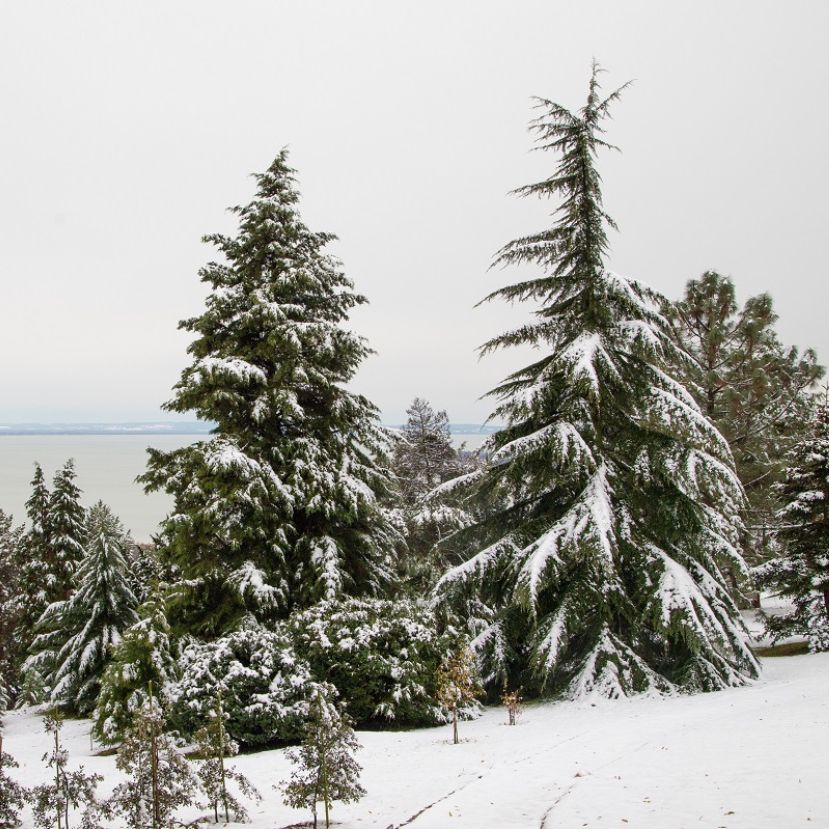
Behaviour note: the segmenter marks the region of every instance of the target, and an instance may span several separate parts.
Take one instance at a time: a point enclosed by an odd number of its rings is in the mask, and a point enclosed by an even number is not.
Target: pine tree
[[[196,781],[188,762],[165,730],[166,723],[163,714],[150,686],[144,703],[135,713],[132,725],[119,750],[115,766],[128,778],[116,786],[110,799],[110,808],[124,819],[129,829],[160,829],[174,825],[175,810],[194,803]]]
[[[359,745],[347,717],[328,699],[329,695],[323,690],[318,690],[311,704],[306,732],[301,748],[287,750],[286,755],[295,765],[289,780],[277,786],[284,792],[285,803],[295,809],[307,808],[312,812],[314,829],[318,824],[318,802],[323,804],[326,829],[330,826],[330,810],[334,802],[357,802],[366,792],[359,782],[360,767],[354,757]]]
[[[7,771],[9,769],[18,768],[18,764],[13,757],[4,751],[3,744],[3,724],[0,718],[0,829],[13,829],[21,823],[19,813],[25,802],[25,790],[18,782],[10,777]]]
[[[83,829],[99,829],[97,818],[107,813],[106,807],[98,802],[95,795],[96,787],[103,779],[102,775],[84,773],[83,765],[75,771],[68,771],[68,753],[61,744],[60,735],[62,721],[61,716],[53,712],[44,717],[44,729],[54,737],[54,747],[42,759],[54,774],[53,781],[35,787],[28,793],[28,799],[31,804],[35,826],[39,829],[70,829],[70,814],[83,806],[84,812],[82,823]]]
[[[17,687],[18,643],[16,636],[17,617],[21,610],[19,599],[20,582],[19,563],[19,548],[22,542],[22,529],[14,527],[12,518],[0,510],[0,713],[9,707]]]
[[[94,709],[99,694],[102,675],[114,648],[122,641],[123,632],[137,622],[136,600],[128,584],[128,569],[124,554],[126,539],[122,525],[106,505],[100,501],[90,509],[87,520],[85,554],[77,573],[77,591],[66,602],[50,606],[42,620],[58,630],[60,647],[56,647],[51,702],[84,717]]]
[[[230,822],[232,813],[235,821],[248,821],[248,813],[239,799],[228,786],[228,782],[234,783],[243,796],[252,799],[261,800],[261,795],[245,776],[233,767],[227,766],[226,759],[238,754],[238,744],[228,736],[225,727],[227,716],[223,709],[221,692],[217,690],[214,709],[209,720],[195,735],[199,754],[202,760],[197,773],[203,791],[207,797],[209,805],[214,811],[215,823],[219,822],[221,809],[226,824]]]
[[[460,710],[472,704],[481,693],[475,654],[467,647],[462,647],[444,659],[437,672],[437,698],[441,705],[451,714],[453,730],[453,744],[459,744],[458,723]]]
[[[203,313],[179,325],[196,336],[188,349],[195,359],[182,375],[166,410],[191,413],[217,423],[213,438],[170,452],[152,450],[143,481],[149,490],[167,490],[176,504],[163,526],[162,557],[179,568],[182,577],[170,604],[175,629],[212,637],[234,627],[247,613],[264,622],[287,615],[291,608],[342,595],[382,593],[392,576],[389,555],[395,544],[394,532],[377,501],[391,489],[390,475],[381,462],[389,440],[372,403],[344,388],[370,351],[364,341],[343,328],[350,310],[366,301],[323,248],[335,237],[310,231],[299,218],[293,175],[283,150],[265,173],[257,176],[257,195],[247,206],[232,208],[240,222],[237,236],[205,236],[223,255],[225,263],[211,263],[201,271],[201,279],[212,287]]]
[[[163,700],[167,684],[175,677],[176,665],[171,643],[162,586],[156,584],[150,598],[138,609],[139,621],[125,631],[120,642],[115,648],[101,680],[101,689],[93,716],[93,731],[98,740],[106,744],[118,742],[129,728],[136,712],[147,703],[147,688],[152,686]]]
[[[789,463],[784,480],[778,487],[783,504],[779,514],[780,528],[779,533],[785,549],[785,554],[759,568],[760,579],[766,586],[793,602],[792,610],[781,616],[766,616],[767,630],[776,639],[793,635],[807,636],[810,651],[829,651],[829,407],[824,405],[819,408],[811,424],[811,435],[794,446],[789,454]]]
[[[444,606],[458,606],[471,618],[489,689],[519,684],[536,693],[624,695],[647,690],[706,690],[743,684],[757,673],[757,665],[744,640],[742,622],[721,575],[724,569],[746,570],[738,545],[743,495],[727,444],[671,373],[682,356],[672,342],[660,310],[665,300],[647,287],[606,270],[607,227],[615,227],[602,207],[601,180],[594,163],[598,150],[612,146],[603,139],[603,124],[622,89],[601,98],[598,67],[594,65],[586,105],[575,114],[546,98],[537,102],[542,114],[532,123],[541,149],[562,154],[557,170],[540,182],[518,189],[519,195],[562,198],[553,227],[507,244],[495,261],[504,265],[533,265],[539,272],[528,280],[499,289],[486,298],[538,302],[532,321],[487,342],[481,352],[528,344],[540,349],[536,361],[510,375],[490,393],[500,401],[493,416],[507,425],[492,438],[486,468],[443,485],[442,493],[469,490],[491,510],[463,535],[473,554],[439,581],[436,594]]]
[[[806,436],[812,405],[808,390],[825,372],[811,348],[800,354],[796,348],[784,348],[775,331],[776,316],[770,294],[758,294],[738,307],[733,279],[708,270],[697,280],[688,281],[683,299],[668,308],[674,340],[694,358],[686,364],[683,378],[703,411],[728,441],[735,459],[737,472],[746,492],[749,509],[747,552],[753,564],[768,558],[774,549],[776,512],[780,509],[776,485],[783,479],[786,453],[800,439]]]
[[[447,548],[435,546],[443,539],[472,522],[471,516],[461,505],[434,502],[427,497],[434,488],[466,471],[473,465],[469,459],[464,460],[452,445],[448,417],[445,411],[435,411],[426,400],[415,398],[407,411],[408,419],[395,446],[392,465],[400,489],[402,519],[407,549],[402,558],[404,580],[413,591],[420,595],[431,589],[438,577],[448,566]]]

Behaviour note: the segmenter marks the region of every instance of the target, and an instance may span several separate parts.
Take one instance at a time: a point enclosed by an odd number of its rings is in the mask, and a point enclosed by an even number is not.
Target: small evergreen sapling
[[[85,773],[83,766],[72,772],[68,771],[68,753],[61,744],[60,733],[62,726],[62,718],[58,712],[51,712],[44,717],[44,729],[53,736],[54,744],[52,750],[43,756],[43,760],[53,772],[53,781],[35,787],[26,795],[32,809],[35,826],[39,829],[70,829],[70,814],[84,806],[82,825],[85,829],[91,829],[98,826],[98,816],[109,814],[106,805],[98,802],[95,796],[96,786],[104,779],[101,775]]]
[[[20,824],[19,811],[25,802],[25,789],[9,776],[6,769],[17,768],[18,764],[11,756],[3,751],[3,740],[2,721],[0,721],[0,829],[12,829]]]
[[[453,744],[459,744],[458,725],[459,710],[473,703],[481,693],[481,689],[478,677],[476,658],[470,647],[463,647],[444,659],[437,672],[437,697],[441,705],[451,714],[453,729]]]
[[[289,780],[276,787],[283,791],[286,804],[295,809],[307,808],[311,810],[315,829],[318,824],[318,804],[323,803],[326,829],[330,824],[330,808],[337,801],[347,803],[358,801],[366,792],[359,782],[360,767],[353,756],[359,747],[349,719],[329,698],[333,690],[318,688],[311,704],[305,736],[301,748],[288,750],[286,754],[295,765]]]
[[[193,804],[196,781],[188,762],[165,730],[165,721],[161,708],[150,687],[146,700],[135,714],[132,726],[119,750],[115,766],[128,777],[126,781],[115,787],[110,803],[113,811],[122,816],[130,829],[161,829],[173,823],[176,809]]]
[[[516,725],[518,719],[523,712],[523,697],[520,688],[509,692],[505,689],[501,697],[502,704],[506,707],[508,715],[508,724],[512,726]]]
[[[228,737],[225,728],[226,715],[223,709],[221,692],[217,691],[215,705],[208,723],[197,732],[195,736],[202,761],[197,773],[202,788],[214,813],[215,823],[219,822],[219,813],[221,808],[225,823],[230,823],[232,812],[235,822],[248,821],[248,813],[238,798],[228,788],[228,781],[234,782],[242,795],[250,799],[261,800],[261,795],[245,776],[235,769],[226,765],[225,759],[238,753],[238,745]]]

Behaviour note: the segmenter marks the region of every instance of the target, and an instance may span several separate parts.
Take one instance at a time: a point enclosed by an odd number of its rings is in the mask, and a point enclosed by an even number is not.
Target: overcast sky
[[[456,421],[482,421],[492,405],[479,397],[524,358],[517,353],[477,360],[476,346],[517,321],[523,312],[500,305],[473,309],[476,300],[517,275],[487,269],[493,253],[511,237],[544,228],[552,205],[508,196],[509,189],[548,175],[556,159],[530,150],[531,95],[547,96],[575,109],[583,103],[592,56],[606,66],[605,88],[636,80],[616,107],[608,136],[623,152],[601,158],[607,208],[617,221],[609,265],[674,297],[707,267],[732,275],[742,296],[767,290],[775,297],[784,341],[815,347],[829,361],[826,266],[829,119],[826,112],[828,2],[809,2],[488,2],[230,2],[28,2],[4,3],[0,12],[0,421],[154,420],[186,360],[187,335],[175,330],[178,319],[198,313],[205,295],[196,270],[215,254],[199,240],[204,233],[234,229],[225,207],[247,201],[254,191],[249,173],[263,170],[285,144],[299,173],[304,218],[311,228],[338,234],[333,250],[369,303],[351,321],[377,351],[357,376],[354,387],[378,403],[387,422],[400,422],[413,395],[425,396]]]

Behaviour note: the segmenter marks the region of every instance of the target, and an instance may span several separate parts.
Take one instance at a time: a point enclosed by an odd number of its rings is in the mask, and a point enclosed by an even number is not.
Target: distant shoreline
[[[216,424],[197,421],[167,421],[162,422],[88,423],[60,423],[50,424],[32,423],[0,424],[0,436],[84,436],[177,435],[208,435]],[[462,423],[464,424],[450,424],[450,433],[454,435],[472,435],[491,434],[499,430],[501,426]],[[386,424],[389,429],[402,430],[402,425]]]

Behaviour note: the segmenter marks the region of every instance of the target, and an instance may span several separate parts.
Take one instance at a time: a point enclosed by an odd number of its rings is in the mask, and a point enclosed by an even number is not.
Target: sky
[[[235,230],[228,206],[248,202],[255,186],[248,174],[264,170],[284,145],[298,174],[303,218],[311,228],[338,234],[331,249],[370,304],[355,311],[350,324],[376,349],[352,383],[379,406],[386,422],[401,422],[413,396],[425,397],[457,422],[481,422],[493,408],[483,394],[528,357],[511,351],[478,359],[477,346],[524,319],[530,308],[475,304],[494,288],[528,275],[488,268],[503,243],[549,225],[553,204],[510,196],[511,189],[549,175],[556,159],[531,150],[532,95],[548,97],[572,109],[583,105],[592,58],[606,67],[605,89],[635,80],[614,110],[607,137],[623,151],[600,156],[606,207],[620,227],[612,236],[608,266],[678,298],[686,281],[711,268],[732,276],[741,298],[766,290],[774,296],[784,342],[813,347],[829,362],[824,238],[827,219],[829,117],[824,106],[829,54],[825,47],[829,2],[788,2],[558,2],[347,1],[45,2],[30,0],[0,7],[0,423],[154,420],[187,360],[188,334],[177,330],[177,320],[200,313],[205,293],[197,270],[216,255],[200,236]]]

